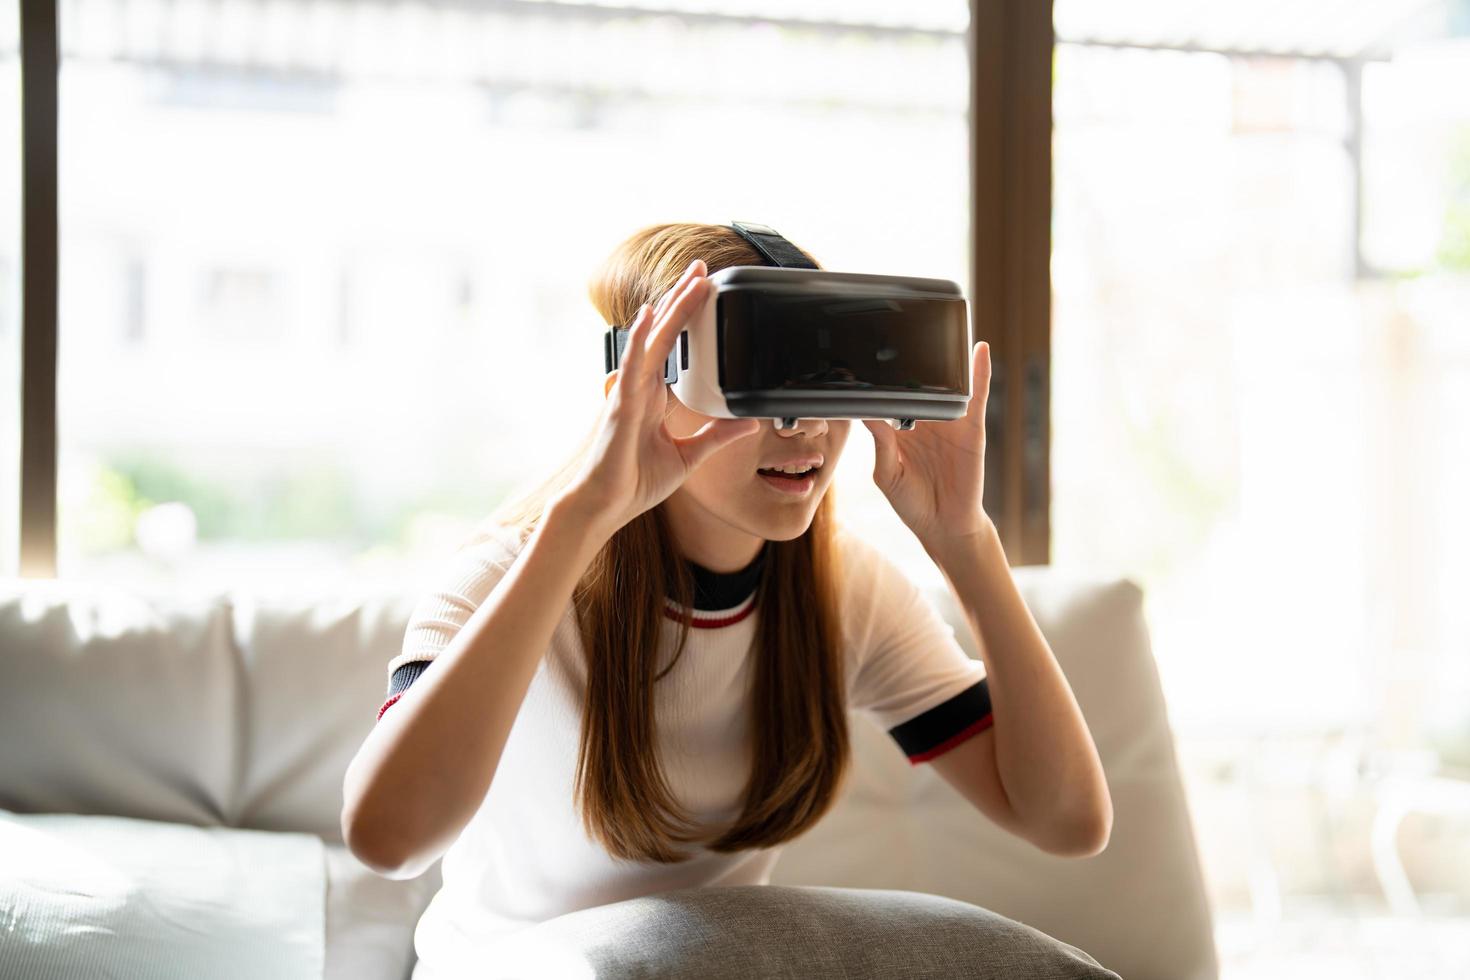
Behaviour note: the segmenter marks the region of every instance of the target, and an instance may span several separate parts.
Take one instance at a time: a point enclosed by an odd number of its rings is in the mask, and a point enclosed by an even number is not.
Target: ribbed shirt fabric
[[[699,847],[685,849],[690,859],[676,864],[617,860],[586,835],[572,797],[586,673],[580,638],[569,606],[537,667],[483,803],[441,860],[444,882],[417,925],[415,980],[442,976],[445,969],[485,962],[499,943],[525,927],[575,910],[683,887],[718,884],[766,884],[780,847],[722,854]],[[883,554],[843,526],[837,535],[845,575],[841,623],[850,709],[867,713],[885,728],[913,764],[933,758],[993,723],[984,663],[969,657],[955,639],[954,632],[922,594]],[[666,596],[664,647],[671,655],[681,616],[692,622],[686,649],[655,691],[658,752],[675,797],[704,825],[724,825],[737,816],[749,767],[749,688],[758,614],[755,599],[769,544],[744,570],[721,574],[690,562],[696,583],[694,606],[685,609]],[[388,689],[378,720],[409,691],[505,574],[522,545],[516,531],[505,528],[488,541],[456,553],[438,587],[423,595],[410,617],[402,651],[388,663]]]

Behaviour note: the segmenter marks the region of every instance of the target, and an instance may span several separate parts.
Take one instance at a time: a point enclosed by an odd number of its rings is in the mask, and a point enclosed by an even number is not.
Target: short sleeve
[[[515,560],[517,535],[512,529],[496,527],[488,538],[455,552],[417,602],[410,615],[401,650],[387,665],[388,683],[385,699],[377,714],[378,720],[432,664],[505,575]]]
[[[928,761],[994,724],[984,662],[970,657],[957,641],[953,626],[943,618],[931,601],[888,559],[869,544],[849,537],[852,586],[849,609],[865,610],[856,629],[855,674],[849,682],[849,707],[867,712],[893,737],[912,764]]]

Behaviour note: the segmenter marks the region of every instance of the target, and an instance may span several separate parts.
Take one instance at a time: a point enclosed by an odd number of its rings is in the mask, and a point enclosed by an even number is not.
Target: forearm
[[[1014,811],[1021,820],[1051,841],[1072,842],[1106,836],[1112,821],[1112,807],[1103,769],[1094,743],[1067,680],[1015,584],[996,529],[987,520],[985,532],[972,537],[925,543],[926,550],[939,566],[967,619],[985,665],[994,718],[994,745],[998,774]]]
[[[438,858],[467,824],[487,794],[508,736],[538,665],[583,573],[606,538],[590,532],[589,524],[574,509],[553,504],[509,569],[427,670],[377,723],[347,770],[344,782],[343,833],[356,856],[382,874],[397,878],[416,876]]]

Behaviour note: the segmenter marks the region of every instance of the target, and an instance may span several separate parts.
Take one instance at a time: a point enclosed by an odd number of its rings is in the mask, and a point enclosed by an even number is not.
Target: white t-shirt
[[[725,854],[689,847],[690,860],[675,864],[618,860],[585,834],[573,798],[585,670],[580,639],[570,604],[538,666],[506,742],[490,789],[478,810],[442,858],[443,884],[416,927],[417,980],[442,975],[458,963],[487,963],[497,939],[568,912],[683,887],[766,883],[781,847]],[[993,723],[984,666],[958,646],[953,629],[914,585],[875,548],[840,525],[837,537],[847,579],[840,606],[850,709],[869,712],[914,763],[929,759]],[[737,816],[749,767],[747,702],[758,613],[754,591],[721,609],[684,609],[666,598],[665,649],[672,652],[681,614],[692,618],[687,645],[673,671],[658,684],[655,706],[660,757],[676,799],[704,824],[728,822]],[[520,546],[516,531],[502,528],[496,537],[456,553],[439,586],[422,597],[411,616],[401,653],[388,663],[389,689],[379,719],[458,632],[513,562]],[[735,572],[717,579],[748,582]]]

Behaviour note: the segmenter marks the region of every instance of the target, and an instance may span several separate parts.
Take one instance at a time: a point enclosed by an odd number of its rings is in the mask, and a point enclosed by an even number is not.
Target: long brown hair
[[[628,522],[601,549],[574,590],[573,600],[587,668],[575,793],[587,833],[616,858],[674,863],[690,858],[678,847],[695,842],[720,853],[770,847],[801,835],[834,804],[849,764],[845,674],[838,617],[840,563],[835,554],[832,489],[830,483],[807,531],[793,540],[769,542],[755,601],[758,618],[750,696],[752,769],[745,785],[743,810],[728,827],[700,828],[674,798],[655,750],[655,683],[672,668],[685,647],[691,624],[681,619],[673,660],[657,672],[666,595],[688,608],[693,602],[694,578],[677,547],[661,503]],[[757,251],[730,227],[695,223],[665,223],[644,228],[618,246],[588,283],[590,299],[608,325],[628,326],[643,303],[656,303],[696,257],[704,259],[709,275],[729,266],[765,264]],[[532,491],[497,508],[483,523],[517,528],[523,542],[542,518],[550,501],[578,472],[596,431],[593,427],[568,462]],[[461,548],[486,538],[483,530]]]

